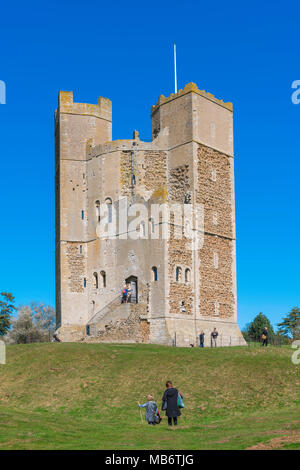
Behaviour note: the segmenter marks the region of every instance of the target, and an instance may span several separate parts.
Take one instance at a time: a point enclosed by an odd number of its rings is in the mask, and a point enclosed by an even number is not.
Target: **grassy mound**
[[[0,449],[242,449],[251,447],[264,448],[300,448],[300,367],[291,363],[292,350],[286,347],[278,348],[249,348],[245,347],[208,349],[192,348],[172,348],[152,345],[126,344],[106,344],[44,343],[7,347],[7,365],[0,365]],[[168,428],[165,417],[160,425],[151,427],[142,420],[136,401],[145,402],[147,394],[153,393],[159,407],[166,380],[172,380],[183,396],[186,407],[183,411],[177,428]]]

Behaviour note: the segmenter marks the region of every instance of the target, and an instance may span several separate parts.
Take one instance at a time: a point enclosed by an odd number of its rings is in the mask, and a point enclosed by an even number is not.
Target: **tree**
[[[246,342],[250,341],[251,337],[250,339],[249,331],[250,323],[247,323],[242,331],[241,331],[244,338]]]
[[[249,339],[260,340],[264,329],[266,326],[268,329],[268,336],[269,340],[273,340],[275,334],[271,323],[269,319],[261,312],[254,318],[254,320],[246,326],[246,328],[243,333],[244,337],[248,337]]]
[[[5,292],[1,292],[0,295],[1,296],[0,301],[0,337],[6,335],[11,325],[11,317],[15,309],[15,306],[13,305],[14,301],[14,296],[10,293]]]
[[[55,331],[56,325],[56,315],[55,310],[52,306],[41,304],[43,303],[37,304],[36,302],[32,302],[31,305],[32,312],[34,324],[42,331],[50,333]]]
[[[276,325],[279,327],[278,331],[281,335],[289,338],[296,339],[300,336],[300,308],[296,307],[293,307],[290,311],[287,316],[282,319],[284,320]]]
[[[30,305],[23,305],[18,308],[18,318],[12,322],[12,328],[9,337],[10,341],[17,343],[40,342],[49,341],[51,336],[55,330],[55,310],[53,307],[42,304],[38,304],[32,301]]]

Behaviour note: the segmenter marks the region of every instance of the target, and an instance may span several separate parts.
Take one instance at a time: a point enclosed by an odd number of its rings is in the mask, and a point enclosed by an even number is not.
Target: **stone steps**
[[[131,303],[125,304],[119,304],[116,306],[111,306],[110,310],[104,313],[100,318],[96,318],[90,325],[90,331],[91,335],[96,336],[98,335],[99,330],[104,330],[106,325],[113,324],[119,321],[126,320],[129,316],[131,312]]]

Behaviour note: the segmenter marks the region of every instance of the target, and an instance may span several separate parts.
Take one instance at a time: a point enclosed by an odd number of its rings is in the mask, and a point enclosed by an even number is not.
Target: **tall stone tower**
[[[206,333],[206,343],[210,342],[210,333],[215,326],[219,331],[219,345],[245,344],[237,323],[236,286],[235,220],[232,106],[199,89],[193,83],[167,98],[161,96],[151,111],[152,129],[152,142],[142,142],[136,130],[131,140],[111,141],[111,101],[100,97],[97,105],[73,103],[72,92],[60,92],[58,109],[56,113],[56,267],[57,323],[61,337],[65,340],[112,341],[133,341],[186,346],[196,344],[201,330]],[[131,288],[130,302],[121,304],[121,290],[126,282]],[[105,219],[107,227],[112,227],[109,237],[102,223]],[[191,227],[187,229],[186,213]],[[190,235],[197,236],[197,244]],[[201,221],[196,215],[201,212]]]

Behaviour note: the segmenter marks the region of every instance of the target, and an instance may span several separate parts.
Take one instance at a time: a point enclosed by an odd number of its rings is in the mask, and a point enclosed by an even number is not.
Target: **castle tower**
[[[222,345],[245,344],[237,324],[236,292],[235,219],[232,114],[232,106],[197,88],[196,84],[188,84],[185,88],[167,98],[161,96],[151,111],[152,142],[142,142],[136,131],[130,140],[111,141],[111,102],[103,98],[95,105],[73,103],[72,93],[61,92],[56,119],[56,254],[57,323],[64,340],[134,341],[187,346],[195,344],[201,330],[205,330],[207,341],[213,328],[217,327]],[[99,207],[105,206],[113,219],[126,199],[129,217],[122,227],[116,223],[114,237],[101,237]],[[138,230],[138,237],[133,238],[130,222],[138,205],[146,215]],[[120,292],[126,281],[130,283],[133,292],[130,304],[120,305]],[[171,208],[168,219],[153,219],[151,210],[157,204]],[[186,213],[192,214],[192,232],[198,236],[198,245],[192,242],[186,230]],[[201,220],[195,216],[197,211],[201,214]]]
[[[87,295],[84,285],[86,284],[88,259],[87,254],[87,246],[89,242],[88,231],[88,215],[87,208],[88,204],[87,185],[87,147],[111,140],[112,136],[112,122],[111,101],[105,98],[100,97],[97,105],[73,102],[73,93],[60,91],[58,108],[55,114],[55,144],[56,226],[56,293],[57,327],[62,324],[79,325],[87,321],[86,311]]]
[[[170,301],[166,313],[166,323],[171,337],[176,336],[180,344],[189,343],[201,330],[212,331],[213,327],[222,328],[224,344],[244,344],[237,323],[236,280],[235,227],[233,131],[232,104],[217,99],[212,95],[201,90],[194,84],[189,84],[182,90],[168,98],[160,97],[157,104],[152,107],[152,133],[153,137],[166,128],[169,130],[168,160],[169,182],[169,200],[184,204],[188,199],[193,206],[200,206],[203,211],[203,226],[199,227],[202,234],[199,250],[187,250],[187,240],[170,240],[168,250]],[[176,272],[179,268],[182,282],[176,281]],[[185,301],[185,312],[179,313],[179,306]],[[185,278],[185,271],[192,274],[189,283]]]

